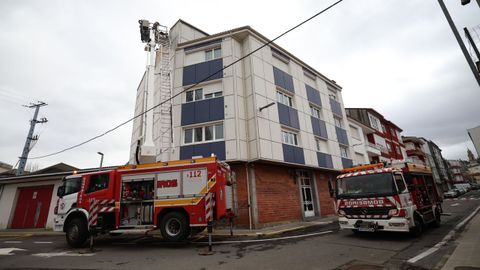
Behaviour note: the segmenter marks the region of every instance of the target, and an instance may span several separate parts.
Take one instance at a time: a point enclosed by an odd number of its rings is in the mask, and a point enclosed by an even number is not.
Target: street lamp
[[[100,156],[101,154],[100,167],[99,165],[99,170],[101,170],[103,164],[103,160],[104,154],[101,152],[97,152]]]

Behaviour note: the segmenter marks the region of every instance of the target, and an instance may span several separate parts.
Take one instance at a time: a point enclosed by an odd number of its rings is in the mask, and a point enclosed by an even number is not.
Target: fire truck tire
[[[83,246],[88,237],[88,231],[87,224],[85,220],[77,217],[78,218],[74,218],[67,224],[66,229],[66,240],[68,244],[72,247],[78,248]]]
[[[184,240],[188,237],[189,233],[189,228],[187,218],[183,213],[175,211],[168,213],[162,218],[160,228],[161,234],[164,239],[170,242],[180,241]]]
[[[423,231],[423,223],[421,219],[421,218],[416,215],[415,214],[414,219],[415,226],[410,229],[410,231],[411,235],[415,237],[419,237],[422,235]]]

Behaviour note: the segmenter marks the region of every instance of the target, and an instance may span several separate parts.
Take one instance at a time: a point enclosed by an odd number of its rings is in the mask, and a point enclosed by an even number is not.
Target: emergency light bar
[[[343,168],[342,173],[346,173],[365,170],[376,168],[381,168],[385,166],[385,164],[383,163],[375,163],[377,164],[364,165],[350,168],[344,169]]]

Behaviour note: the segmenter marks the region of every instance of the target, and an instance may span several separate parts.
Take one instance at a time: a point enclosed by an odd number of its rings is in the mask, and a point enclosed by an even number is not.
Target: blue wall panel
[[[284,157],[284,161],[292,163],[305,164],[303,148],[285,144],[282,144]]]
[[[187,125],[207,122],[212,121],[220,120],[224,119],[224,96],[215,98],[186,103],[182,104],[182,108],[181,123],[182,126]]]
[[[311,119],[312,129],[314,134],[323,138],[328,138],[326,127],[326,125],[324,121],[312,116],[311,115]]]
[[[285,72],[275,67],[273,67],[274,79],[275,84],[293,93],[294,93],[293,79],[292,76]]]
[[[342,112],[340,103],[335,100],[331,98],[330,99],[330,103],[333,114],[334,113],[340,116],[344,115],[342,113]]]
[[[317,152],[317,156],[318,166],[320,167],[329,168],[333,168],[333,162],[331,156],[331,155],[319,152]]]
[[[289,107],[288,106],[289,111],[290,121],[290,126],[297,129],[300,129],[299,121],[298,116],[297,110],[293,108]]]
[[[337,138],[339,143],[346,145],[348,145],[348,139],[346,131],[344,129],[337,127],[335,127],[336,129]]]
[[[342,162],[343,168],[349,168],[353,167],[353,161],[351,159],[343,158],[342,157]]]
[[[320,92],[314,88],[306,84],[305,83],[307,95],[307,99],[311,102],[319,106],[321,106],[322,105],[320,96]]]
[[[298,117],[298,113],[296,109],[292,108],[280,103],[276,103],[278,104],[279,120],[279,122],[284,125],[298,129],[300,129]]]
[[[222,78],[223,74],[222,70],[211,77],[207,79],[206,78],[218,71],[222,69],[223,65],[223,58],[216,59],[188,66],[183,67],[183,86],[193,84],[200,82],[205,79],[207,81]]]
[[[181,146],[180,149],[180,159],[189,159],[193,156],[198,156],[209,157],[213,152],[221,161],[226,159],[225,141],[220,142],[206,143],[201,144]]]

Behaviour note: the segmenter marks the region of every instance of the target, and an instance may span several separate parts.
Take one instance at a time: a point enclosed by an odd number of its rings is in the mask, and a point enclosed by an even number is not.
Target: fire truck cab
[[[231,190],[229,186],[231,174],[230,167],[226,163],[218,161],[216,157],[209,157],[148,164],[122,166],[108,171],[101,171],[69,176],[65,178],[63,184],[58,190],[57,194],[59,198],[55,209],[54,230],[66,232],[66,240],[71,246],[78,247],[84,244],[90,233],[108,233],[112,234],[133,233],[145,233],[151,230],[159,229],[163,238],[169,241],[179,241],[204,230],[209,222],[226,216],[231,204],[227,203]]]
[[[356,233],[362,231],[367,231],[371,232],[380,231],[409,232],[416,236],[421,235],[426,225],[431,223],[434,227],[440,225],[442,209],[441,204],[442,200],[432,176],[431,169],[423,165],[402,162],[388,165],[381,163],[356,167],[343,170],[343,174],[337,176],[335,194],[336,199],[335,204],[341,229],[351,229]]]

